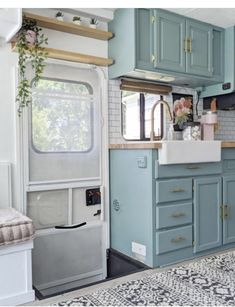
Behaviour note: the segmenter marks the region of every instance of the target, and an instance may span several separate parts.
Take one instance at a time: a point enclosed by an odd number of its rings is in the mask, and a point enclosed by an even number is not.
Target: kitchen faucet
[[[166,106],[170,116],[170,120],[173,121],[173,117],[171,112],[169,104],[161,97],[163,96],[159,96],[162,98],[160,100],[156,101],[152,107],[151,112],[151,126],[150,137],[150,141],[159,140],[155,135],[154,126],[154,114],[155,108],[156,108],[158,104],[162,104]]]

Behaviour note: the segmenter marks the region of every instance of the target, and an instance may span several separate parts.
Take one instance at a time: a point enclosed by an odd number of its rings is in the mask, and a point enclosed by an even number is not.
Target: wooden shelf
[[[113,59],[100,57],[93,56],[74,52],[66,51],[58,49],[50,48],[45,48],[46,52],[48,53],[48,57],[51,58],[57,59],[74,62],[78,62],[87,64],[91,64],[99,66],[108,66],[113,64]],[[12,42],[12,51],[17,52],[16,44]]]
[[[71,22],[72,23],[61,21],[59,21],[55,19],[30,13],[24,12],[23,11],[23,15],[27,18],[32,20],[36,20],[38,26],[54,30],[73,34],[92,38],[102,40],[108,40],[112,38],[113,37],[113,33],[97,29],[94,29],[87,27],[79,25],[76,25]]]

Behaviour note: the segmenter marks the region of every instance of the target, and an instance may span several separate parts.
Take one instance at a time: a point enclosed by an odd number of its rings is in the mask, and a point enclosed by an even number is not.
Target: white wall
[[[13,206],[16,208],[21,210],[24,204],[20,204],[19,197],[19,193],[20,189],[18,175],[17,177],[16,166],[20,163],[17,160],[17,146],[16,129],[17,117],[15,101],[15,70],[17,66],[17,61],[18,57],[16,53],[11,52],[11,44],[2,43],[0,47],[0,99],[1,103],[0,122],[0,161],[8,161],[12,163],[13,169],[12,177],[13,179]],[[106,41],[101,41],[94,39],[83,37],[51,30],[45,29],[44,32],[48,37],[49,43],[49,47],[93,55],[102,57],[106,57],[108,53],[108,45]],[[47,9],[32,9],[32,13],[44,13],[48,16],[54,16],[54,11]],[[107,28],[107,24],[103,22],[99,24],[103,29]],[[70,21],[74,15],[66,14],[66,19],[67,17]]]

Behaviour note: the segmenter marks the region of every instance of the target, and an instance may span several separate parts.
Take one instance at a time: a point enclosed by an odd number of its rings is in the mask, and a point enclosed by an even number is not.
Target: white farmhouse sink
[[[221,161],[221,141],[181,141],[162,141],[162,147],[159,151],[159,164],[178,164],[191,163],[214,162]]]

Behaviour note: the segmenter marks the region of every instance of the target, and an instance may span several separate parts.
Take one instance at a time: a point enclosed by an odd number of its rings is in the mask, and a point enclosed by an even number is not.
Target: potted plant
[[[55,18],[60,21],[64,21],[64,16],[62,11],[58,11],[55,15]]]
[[[47,56],[44,45],[46,45],[48,40],[46,36],[42,33],[42,29],[38,27],[36,21],[28,19],[23,17],[22,27],[17,34],[16,45],[17,50],[19,55],[18,61],[19,71],[19,79],[16,100],[17,105],[18,103],[18,115],[20,116],[24,107],[26,107],[30,104],[31,100],[31,86],[35,86],[39,80],[43,72],[44,66],[45,66],[44,62]],[[28,62],[34,73],[34,78],[28,79],[26,73],[27,64]]]
[[[81,25],[81,17],[77,16],[74,16],[73,19],[73,23],[78,24],[76,25]]]
[[[89,27],[95,29],[96,29],[98,22],[99,21],[95,18],[91,18],[90,20],[90,24]]]

